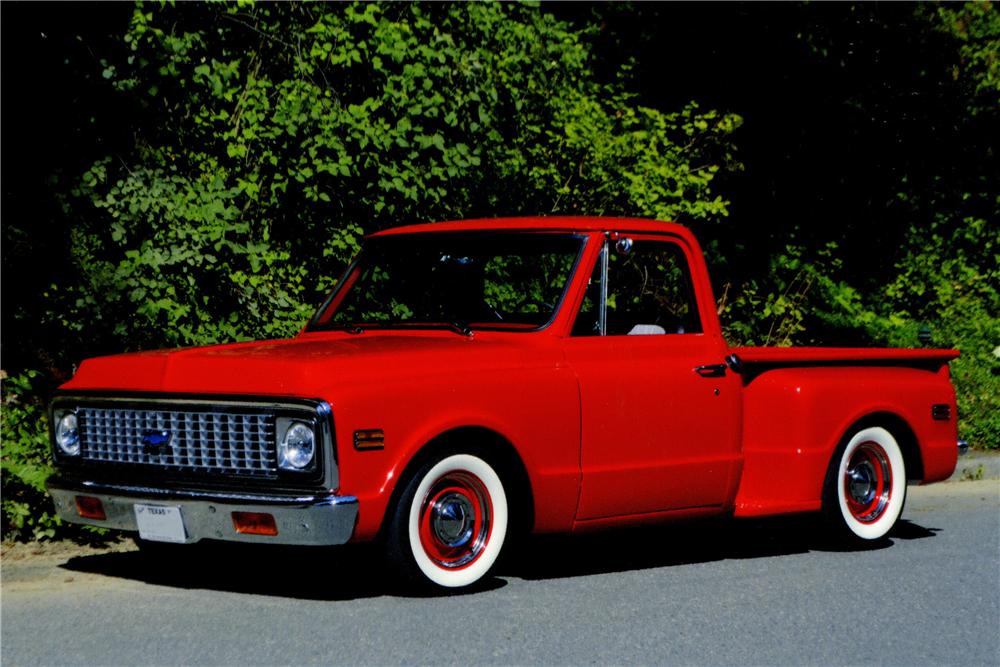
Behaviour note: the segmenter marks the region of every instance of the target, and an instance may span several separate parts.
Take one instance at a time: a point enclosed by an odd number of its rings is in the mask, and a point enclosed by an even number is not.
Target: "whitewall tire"
[[[906,495],[906,471],[901,449],[892,434],[883,427],[868,427],[854,433],[842,447],[832,463],[824,491],[824,509],[828,517],[842,528],[846,535],[857,540],[870,541],[882,538],[891,530],[901,515]]]
[[[407,577],[420,583],[446,588],[462,588],[473,584],[488,574],[499,556],[507,534],[508,520],[507,496],[502,480],[494,468],[482,458],[463,453],[449,455],[424,465],[412,478],[400,498],[388,537],[390,555]]]

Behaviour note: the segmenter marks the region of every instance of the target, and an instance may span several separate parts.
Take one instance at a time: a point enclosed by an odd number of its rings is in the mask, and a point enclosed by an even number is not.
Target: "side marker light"
[[[379,450],[384,449],[384,444],[385,438],[383,429],[371,429],[367,430],[359,430],[354,432],[354,445],[355,449],[360,451],[369,450]]]
[[[940,421],[949,421],[951,418],[951,408],[949,404],[933,404],[931,411],[932,419]]]

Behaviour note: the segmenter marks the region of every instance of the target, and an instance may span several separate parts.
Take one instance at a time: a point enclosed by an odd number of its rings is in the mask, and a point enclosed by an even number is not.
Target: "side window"
[[[641,240],[628,243],[620,243],[610,246],[607,261],[607,295],[605,305],[605,335],[651,335],[701,333],[702,329],[695,301],[687,262],[680,247],[673,243],[664,241]],[[573,329],[573,335],[600,335],[600,303],[602,264],[599,260]]]

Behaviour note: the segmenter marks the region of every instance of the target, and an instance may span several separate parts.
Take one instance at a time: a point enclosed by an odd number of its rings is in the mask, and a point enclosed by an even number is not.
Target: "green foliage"
[[[895,263],[896,278],[871,294],[864,295],[848,282],[834,243],[813,254],[793,245],[771,259],[768,279],[749,281],[736,289],[725,288],[719,305],[725,314],[725,333],[732,344],[765,345],[821,344],[834,340],[841,344],[911,347],[919,345],[918,332],[923,325],[932,329],[932,346],[959,349],[963,355],[950,364],[958,399],[960,435],[976,448],[993,449],[1000,447],[1000,321],[1000,237],[986,220],[970,217],[956,224],[953,213],[939,213],[930,228],[911,231],[905,254]]]
[[[968,79],[975,94],[981,95],[994,105],[1000,102],[1000,12],[990,0],[977,0],[964,3],[929,5],[924,10],[936,13],[937,29],[959,40],[959,62],[954,65],[953,75],[956,79],[963,75]],[[974,107],[973,113],[979,112],[979,107]]]
[[[1000,250],[998,180],[994,148],[984,133],[994,133],[1000,101],[997,76],[1000,48],[1000,13],[989,1],[963,4],[919,5],[908,22],[923,35],[917,42],[929,45],[931,32],[953,37],[938,48],[952,47],[953,62],[945,63],[947,79],[929,79],[927,94],[952,84],[952,96],[939,99],[924,113],[947,116],[949,145],[961,151],[947,167],[928,163],[928,156],[921,153],[893,165],[899,174],[882,207],[881,219],[838,241],[826,240],[821,232],[797,229],[798,241],[770,254],[767,270],[722,289],[721,305],[729,341],[746,344],[815,344],[917,346],[920,326],[931,327],[934,347],[957,347],[963,355],[950,366],[958,397],[960,435],[977,448],[1000,448],[1000,362],[994,354],[1000,343]],[[853,102],[858,108],[879,110],[886,102],[868,91]],[[886,243],[886,220],[906,220],[906,225],[893,243]],[[918,82],[928,75],[921,70]]]
[[[46,410],[33,395],[38,394],[33,385],[39,376],[38,372],[30,371],[21,375],[2,378],[2,397],[0,401],[0,440],[3,446],[1,455],[3,535],[5,539],[42,539],[55,537],[60,522],[45,491],[44,482],[53,471],[48,454],[49,445]]]
[[[913,231],[907,254],[898,264],[899,276],[883,290],[883,304],[900,324],[881,326],[880,338],[891,344],[912,343],[913,332],[922,324],[931,324],[935,344],[960,349],[963,356],[951,364],[951,373],[957,389],[961,436],[977,448],[1000,448],[1000,360],[994,353],[1000,346],[1000,239],[995,226],[984,219],[972,217],[955,220],[955,213],[941,211],[927,229]],[[1000,198],[993,199],[993,220],[1000,219]]]
[[[721,305],[726,315],[726,334],[731,343],[770,345],[817,344],[835,340],[843,344],[913,347],[919,345],[918,332],[923,325],[931,328],[934,347],[958,348],[963,355],[950,364],[958,399],[960,435],[977,448],[994,449],[1000,447],[1000,322],[1000,237],[986,220],[970,217],[956,224],[951,213],[939,213],[928,229],[915,229],[910,236],[906,253],[895,263],[896,278],[875,292],[865,296],[842,278],[843,267],[833,243],[805,261],[803,248],[791,247],[772,258],[769,280],[751,281],[735,290],[724,290]]]
[[[922,224],[910,226],[899,259],[895,262],[896,276],[874,296],[875,309],[884,317],[865,324],[879,339],[895,345],[912,341],[912,332],[922,325],[931,325],[935,345],[957,347],[963,355],[950,366],[958,397],[960,435],[977,448],[1000,448],[1000,361],[994,352],[1000,348],[1000,233],[996,224],[1000,217],[997,160],[994,145],[981,134],[995,130],[1000,110],[1000,12],[988,1],[936,6],[928,16],[929,4],[920,10],[932,27],[956,39],[957,51],[951,75],[963,88],[964,115],[956,124],[962,133],[958,138],[972,148],[962,169],[940,172],[922,186],[901,182],[896,205]]]
[[[726,202],[709,187],[721,169],[736,168],[728,138],[741,121],[735,116],[700,110],[692,103],[674,114],[638,107],[620,84],[600,84],[593,75],[587,35],[531,5],[481,3],[437,5],[359,4],[138,6],[126,37],[129,58],[103,73],[147,118],[137,129],[133,155],[99,160],[85,173],[78,189],[80,218],[72,248],[81,279],[60,293],[59,321],[85,328],[101,327],[124,348],[196,344],[293,334],[357,248],[362,233],[401,223],[513,213],[631,214],[700,223],[726,216]]]
[[[99,82],[111,90],[131,140],[93,160],[71,190],[57,193],[70,238],[55,245],[61,262],[39,301],[17,315],[49,345],[29,367],[47,366],[54,376],[94,353],[287,336],[298,330],[358,249],[361,235],[395,224],[505,214],[628,214],[706,223],[725,217],[728,204],[710,187],[720,171],[738,168],[729,139],[740,118],[688,105],[673,113],[640,107],[620,82],[602,82],[593,74],[592,31],[577,29],[534,5],[487,3],[452,4],[193,3],[136,6],[118,54],[99,59]],[[51,528],[40,484],[47,446],[40,408],[26,396],[5,415],[5,474],[14,484],[3,505],[16,534]]]
[[[983,479],[985,474],[985,467],[983,464],[979,464],[976,468],[964,468],[962,471],[962,479],[966,481],[978,481]]]
[[[805,322],[811,308],[816,306],[814,288],[817,282],[826,279],[823,269],[815,263],[803,260],[804,250],[799,246],[790,245],[770,259],[768,273],[766,279],[749,279],[734,290],[731,284],[725,285],[719,301],[720,313],[725,313],[724,333],[731,345],[789,346],[794,343],[806,329]],[[829,252],[823,258],[829,260]]]
[[[732,283],[720,293],[727,336],[735,344],[915,344],[919,327],[930,325],[936,344],[963,350],[951,369],[958,390],[961,434],[977,447],[1000,447],[998,286],[996,128],[1000,99],[1000,19],[994,3],[896,5],[810,3],[726,14],[707,8],[704,21],[690,20],[691,5],[589,6],[581,27],[553,17],[570,5],[475,3],[405,4],[239,3],[138,5],[121,41],[102,26],[95,45],[68,32],[72,45],[56,58],[54,38],[38,48],[59,65],[62,79],[28,74],[75,103],[65,110],[68,143],[37,141],[60,134],[39,121],[26,152],[49,171],[25,169],[23,202],[4,218],[4,276],[8,339],[2,417],[4,534],[26,539],[60,531],[41,488],[49,467],[41,396],[83,358],[97,353],[290,335],[329,289],[365,234],[399,223],[511,214],[633,215],[678,220],[705,236],[715,274]],[[616,42],[593,12],[633,18],[655,58],[603,57],[598,45]],[[741,118],[690,103],[691,97],[716,100],[753,120],[739,133]],[[746,223],[723,226],[734,191]],[[732,137],[742,142],[751,167],[741,175]],[[659,11],[664,22],[645,25]]]

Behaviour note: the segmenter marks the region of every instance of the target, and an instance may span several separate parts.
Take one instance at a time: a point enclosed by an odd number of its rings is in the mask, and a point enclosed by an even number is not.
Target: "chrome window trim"
[[[602,337],[607,335],[607,310],[608,288],[609,262],[609,239],[605,238],[602,247],[599,258],[601,273],[600,298],[599,296],[598,314],[599,330]]]

